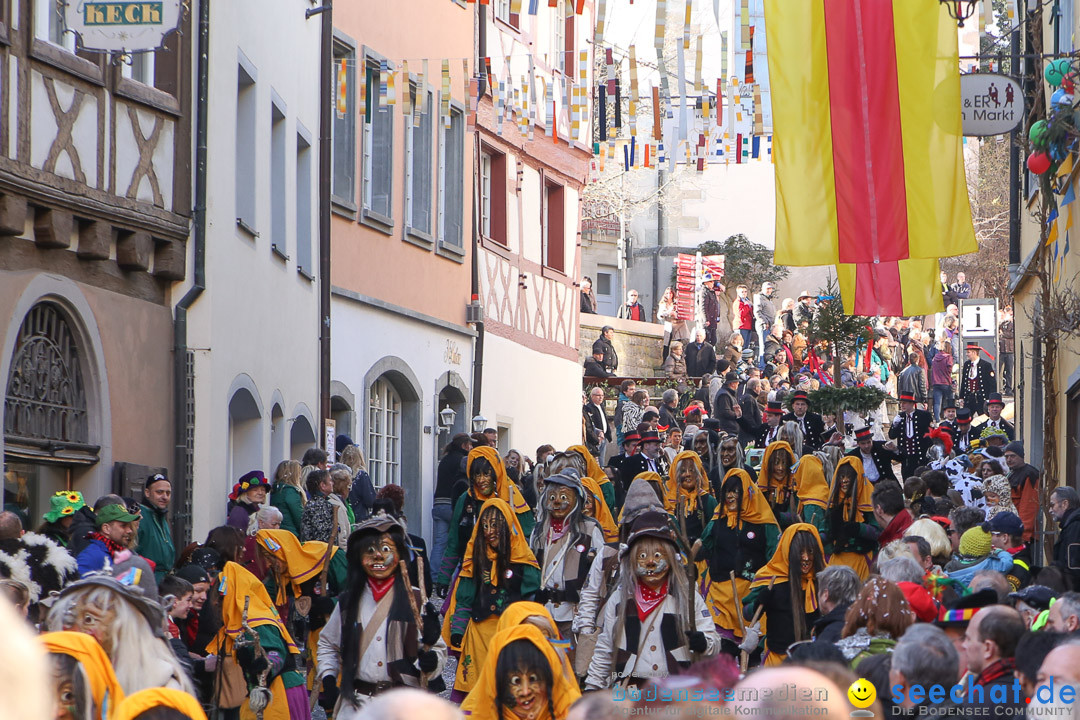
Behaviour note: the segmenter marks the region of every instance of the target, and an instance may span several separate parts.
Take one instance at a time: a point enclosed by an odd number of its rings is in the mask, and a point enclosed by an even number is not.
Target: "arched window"
[[[400,484],[401,448],[401,427],[402,401],[398,392],[385,377],[380,377],[372,386],[369,396],[368,419],[368,459],[369,473],[375,487],[381,487],[389,483]]]
[[[15,345],[6,386],[4,424],[5,443],[9,453],[20,447],[58,448],[93,453],[93,458],[79,458],[84,462],[96,462],[97,448],[90,448],[86,392],[83,379],[80,352],[66,315],[56,303],[46,301],[35,305],[23,320]]]

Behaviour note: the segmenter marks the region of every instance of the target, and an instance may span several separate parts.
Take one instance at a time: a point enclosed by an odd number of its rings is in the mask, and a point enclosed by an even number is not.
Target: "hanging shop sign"
[[[989,136],[1005,134],[1017,128],[1024,116],[1024,98],[1021,86],[1017,80],[1004,75],[987,73],[972,73],[961,76],[961,94],[963,125],[963,136]]]
[[[132,52],[153,50],[161,46],[165,36],[177,28],[180,18],[181,0],[68,0],[64,5],[64,17],[67,28],[79,36],[84,48],[92,50]]]

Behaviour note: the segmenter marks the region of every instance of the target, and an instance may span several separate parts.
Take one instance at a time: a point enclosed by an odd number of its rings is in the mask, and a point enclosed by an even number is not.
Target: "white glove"
[[[760,627],[760,621],[746,628],[744,639],[739,645],[740,650],[750,653],[756,649],[760,641],[761,636]]]
[[[249,697],[249,707],[253,712],[258,713],[264,710],[269,704],[272,698],[272,692],[267,688],[257,687],[251,690]]]

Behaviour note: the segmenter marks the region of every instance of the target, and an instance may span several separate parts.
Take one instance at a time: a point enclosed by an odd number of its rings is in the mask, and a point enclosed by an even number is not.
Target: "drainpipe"
[[[331,206],[332,148],[332,104],[334,96],[334,76],[332,64],[333,38],[332,0],[324,0],[322,9],[320,119],[319,237],[319,361],[320,433],[318,444],[326,437],[326,419],[330,417],[331,407],[330,393],[331,373]],[[334,448],[326,448],[330,453]]]
[[[1010,280],[1015,281],[1021,260],[1020,236],[1021,170],[1020,148],[1017,139],[1017,131],[1014,130],[1010,135],[1009,172],[1010,172],[1009,217],[1009,252],[1008,263]],[[1020,66],[1020,29],[1016,28],[1011,35],[1010,44],[1010,67],[1013,75],[1020,75],[1022,84],[1026,85],[1025,74]],[[1026,97],[1027,88],[1022,86],[1022,96]]]
[[[195,136],[195,160],[193,228],[194,274],[192,286],[176,305],[174,319],[174,468],[172,480],[175,494],[181,501],[179,512],[173,514],[173,533],[181,546],[190,541],[193,478],[188,475],[188,458],[187,415],[189,376],[188,367],[187,312],[205,289],[206,206],[207,188],[208,71],[210,0],[201,0],[199,4]]]
[[[474,200],[472,210],[473,229],[472,238],[471,281],[471,302],[480,302],[479,257],[480,247],[479,238],[480,230],[479,226],[480,216],[479,205],[481,201],[480,174],[481,150],[480,131],[477,127],[474,138],[474,163],[473,182]],[[476,338],[474,344],[472,375],[472,403],[471,414],[466,423],[467,431],[471,430],[471,417],[480,413],[482,394],[484,339],[484,321],[475,323]],[[477,32],[475,67],[479,67],[482,58],[486,56],[487,34],[485,6],[481,3],[476,3]],[[485,75],[477,73],[479,77],[478,98],[483,97],[486,91]]]

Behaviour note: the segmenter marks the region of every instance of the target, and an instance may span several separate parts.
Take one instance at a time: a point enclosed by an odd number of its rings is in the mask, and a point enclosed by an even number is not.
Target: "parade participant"
[[[110,660],[119,682],[126,694],[149,687],[170,687],[193,693],[195,688],[164,637],[165,614],[158,600],[153,574],[145,560],[135,557],[116,566],[117,578],[107,573],[92,574],[64,588],[50,610],[44,626],[50,631],[72,631],[86,633],[98,642]]]
[[[788,443],[796,456],[801,457],[803,453],[804,443],[804,435],[799,424],[794,421],[784,421],[780,427],[778,435],[778,441]]]
[[[261,505],[267,501],[267,496],[271,486],[269,481],[260,470],[253,470],[243,475],[234,486],[229,496],[227,525],[234,527],[246,534],[252,534],[255,529],[255,516]]]
[[[134,533],[133,523],[139,516],[129,513],[123,504],[105,506],[96,512],[97,529],[88,535],[89,542],[77,557],[78,571],[81,577],[107,569],[116,561],[117,556],[126,551]]]
[[[589,477],[582,477],[581,481],[585,492],[583,512],[585,516],[593,519],[598,523],[603,534],[605,543],[618,542],[618,529],[611,511],[596,481]]]
[[[219,672],[226,658],[233,658],[241,670],[249,697],[240,710],[240,719],[256,717],[259,712],[264,720],[310,720],[309,697],[303,676],[297,669],[300,652],[276,611],[265,588],[254,575],[237,563],[229,561],[225,565],[211,592],[213,605],[220,607],[222,626],[205,650],[212,655],[217,655]]]
[[[621,563],[618,585],[603,609],[601,629],[588,670],[586,689],[593,690],[611,686],[614,678],[622,678],[622,682],[640,686],[650,679],[675,674],[689,666],[692,660],[713,656],[718,652],[720,644],[711,616],[696,588],[692,585],[677,551],[676,538],[669,525],[669,517],[666,513],[646,512],[638,516],[631,525],[626,547],[620,551]]]
[[[765,424],[759,431],[755,446],[760,448],[764,448],[779,439],[779,433],[784,413],[781,401],[770,401],[767,403]]]
[[[45,536],[62,547],[67,548],[71,542],[71,527],[79,511],[87,506],[81,493],[77,491],[60,491],[50,497],[50,510],[43,515],[44,523],[38,528],[37,534]]]
[[[695,434],[684,445],[684,449],[690,449],[697,453],[707,473],[711,477],[716,476],[719,463],[719,447],[722,441],[720,433],[714,430],[704,428]],[[716,481],[719,482],[719,476]]]
[[[796,458],[791,446],[787,442],[777,441],[767,447],[762,458],[761,470],[757,481],[762,492],[768,500],[776,518],[782,525],[786,524],[783,516],[794,512],[795,507],[792,471]]]
[[[791,643],[810,639],[812,628],[819,616],[818,597],[815,581],[816,575],[825,567],[823,549],[816,527],[805,523],[795,523],[785,530],[776,549],[768,563],[757,572],[742,606],[744,617],[753,618],[759,607],[763,608],[763,621],[767,623],[762,664],[767,667],[778,665],[783,661]],[[758,645],[760,627],[749,627],[740,648],[751,652]]]
[[[617,490],[599,464],[595,456],[583,445],[577,445],[567,448],[566,454],[579,459],[577,468],[582,479],[587,477],[593,479],[601,489],[609,508],[616,506],[618,499],[616,498]]]
[[[901,461],[899,455],[886,447],[884,441],[874,441],[872,435],[872,429],[867,426],[856,430],[855,434],[857,447],[845,454],[851,457],[855,457],[861,460],[864,473],[872,485],[883,479],[896,481],[892,463]]]
[[[593,561],[605,544],[603,532],[595,521],[585,516],[583,510],[585,492],[575,471],[568,468],[547,477],[541,501],[539,518],[531,537],[530,544],[541,571],[540,589],[535,594],[536,603],[546,604],[562,635],[568,636],[582,589]]]
[[[988,395],[986,402],[986,409],[988,420],[973,428],[973,432],[981,436],[982,432],[989,428],[999,429],[1003,431],[1007,437],[1008,442],[1015,440],[1015,429],[1013,424],[1001,417],[1005,404],[1001,394],[996,392],[993,392]]]
[[[676,527],[682,528],[685,523],[685,535],[691,543],[702,536],[705,527],[713,518],[717,503],[715,497],[710,493],[705,471],[698,454],[692,451],[683,451],[673,460],[669,477],[666,487],[665,505],[668,512],[674,514]],[[677,516],[681,507],[682,517]]]
[[[827,478],[831,473],[832,464],[827,454],[820,451],[812,455],[804,455],[797,464],[794,475],[794,490],[797,502],[796,513],[797,521],[814,525],[822,536],[826,531],[826,510],[829,501],[830,487]]]
[[[521,624],[501,631],[493,637],[489,655],[486,659],[475,687],[461,705],[462,711],[469,717],[478,720],[564,720],[569,712],[570,707],[581,695],[573,676],[568,674],[558,653],[540,629],[530,624]]]
[[[822,415],[810,411],[810,407],[807,392],[801,389],[795,391],[792,396],[791,405],[792,412],[785,414],[781,420],[786,421],[794,421],[802,432],[803,438],[802,453],[809,453],[818,449],[824,442],[826,438],[822,437],[825,427]]]
[[[622,465],[621,472],[624,476],[628,474],[633,477],[643,472],[654,472],[665,478],[669,470],[666,456],[661,450],[662,442],[658,433],[653,430],[647,430],[641,434],[638,452],[626,460]]]
[[[560,634],[555,621],[545,606],[532,601],[519,601],[509,606],[500,617],[496,632],[500,633],[508,629],[523,625],[535,626],[550,642],[559,655],[568,678],[575,676],[573,665],[569,656],[570,642],[569,636]],[[593,645],[585,647],[574,644],[573,649],[585,654],[577,661],[584,662],[586,672]]]
[[[970,408],[960,408],[956,414],[954,436],[954,447],[957,453],[967,453],[973,450],[973,442],[979,435],[972,432],[972,422],[973,416]]]
[[[115,720],[196,720],[208,720],[202,707],[195,698],[186,693],[165,688],[153,688],[143,690],[126,697],[116,709]]]
[[[507,477],[502,459],[494,447],[476,447],[468,453],[466,464],[466,474],[469,479],[469,488],[456,502],[450,526],[450,534],[435,587],[444,596],[452,581],[455,571],[463,562],[463,551],[473,535],[481,507],[489,499],[498,498],[508,505],[517,517],[525,539],[531,534],[535,521],[533,511],[524,500],[519,490]]]
[[[980,358],[983,349],[976,343],[968,343],[966,347],[967,360],[964,361],[960,375],[960,396],[964,403],[964,407],[970,409],[976,414],[983,413],[986,400],[990,394],[997,392],[996,376],[989,361]]]
[[[433,605],[422,606],[420,590],[401,574],[401,561],[407,557],[406,533],[397,519],[383,515],[364,520],[350,536],[347,552],[349,572],[344,591],[319,638],[316,677],[320,705],[335,718],[346,720],[357,717],[360,708],[367,699],[397,686],[423,687],[435,693],[446,689],[440,674],[446,659],[447,647],[441,638],[438,614]]]
[[[335,545],[328,548],[326,542],[314,541],[301,543],[296,536],[285,530],[259,530],[255,536],[259,554],[269,571],[266,582],[268,590],[275,590],[275,607],[291,628],[294,637],[313,659],[317,657],[319,635],[335,608],[334,599],[345,588],[348,569],[346,554]]]
[[[726,652],[737,653],[735,646],[743,637],[743,626],[737,613],[755,575],[776,549],[780,536],[780,529],[767,500],[745,470],[733,469],[725,476],[720,502],[711,521],[703,533],[699,550],[694,554],[707,562],[707,601],[713,620],[725,642]],[[733,589],[732,572],[735,580]]]
[[[899,399],[900,410],[888,431],[888,436],[895,440],[902,468],[902,476],[906,478],[915,475],[915,468],[924,463],[926,450],[932,442],[926,436],[932,425],[932,415],[928,411],[916,409],[915,396],[901,392]]]
[[[721,440],[718,448],[719,464],[710,473],[710,484],[714,492],[719,492],[719,487],[722,481],[731,469],[743,469],[750,475],[752,480],[757,480],[757,472],[746,463],[742,447],[736,437],[728,436]]]
[[[623,471],[623,467],[626,463],[635,453],[640,440],[640,435],[635,431],[626,434],[623,439],[621,452],[613,455],[609,458],[608,466],[618,480],[618,484],[623,487],[628,487],[629,482],[633,480],[633,475],[626,476]]]
[[[158,583],[173,570],[176,554],[168,521],[168,513],[172,492],[171,482],[164,474],[156,473],[147,478],[143,489],[144,501],[139,505],[142,521],[139,525],[137,533],[139,554],[154,563],[154,572]]]
[[[663,502],[646,476],[652,475],[659,484],[659,477],[649,473],[634,480],[628,489],[619,520],[618,535],[615,541],[604,546],[593,562],[580,598],[571,630],[581,638],[579,634],[595,635],[597,616],[616,586],[618,581],[620,547],[625,545],[631,523],[638,517],[647,512],[666,513]]]
[[[829,565],[845,565],[851,567],[863,582],[869,575],[869,567],[873,552],[877,549],[880,530],[875,519],[871,502],[873,489],[862,471],[861,462],[858,458],[843,457],[834,472],[826,514]]]
[[[108,655],[94,637],[82,632],[59,631],[42,634],[40,639],[50,657],[57,712],[56,718],[96,720],[113,720],[116,707],[124,700],[124,692],[117,678]]]
[[[495,496],[484,502],[466,548],[452,603],[446,614],[443,627],[443,638],[449,637],[449,646],[461,652],[451,700],[460,700],[475,684],[501,613],[512,603],[532,597],[540,585],[540,569],[516,515],[504,500]]]

